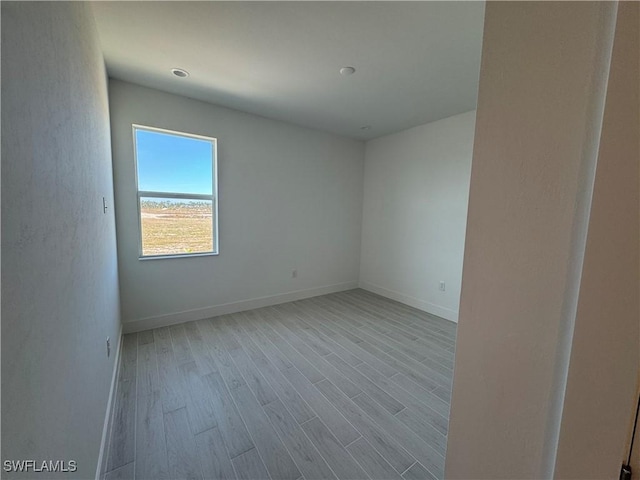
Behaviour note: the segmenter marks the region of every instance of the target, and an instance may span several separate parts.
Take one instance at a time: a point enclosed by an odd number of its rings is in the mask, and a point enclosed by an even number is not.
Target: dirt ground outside
[[[213,251],[213,218],[211,202],[183,202],[185,203],[142,200],[141,205],[142,249],[143,256],[164,255],[174,255],[194,253],[208,253]]]

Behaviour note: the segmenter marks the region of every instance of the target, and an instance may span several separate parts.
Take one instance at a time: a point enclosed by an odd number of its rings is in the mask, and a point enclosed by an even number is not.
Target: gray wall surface
[[[634,383],[640,372],[640,277],[639,273],[640,255],[640,182],[640,4],[636,2],[620,2],[618,6],[602,123],[578,302],[571,340],[571,353],[564,358],[566,393],[557,400],[562,402],[562,419],[558,434],[554,478],[595,479],[616,477],[622,458],[627,459],[628,447],[624,440],[629,434],[638,399]],[[635,443],[632,463],[634,478],[640,471],[640,443]]]
[[[119,262],[124,330],[129,331],[216,315],[227,311],[251,308],[265,303],[273,303],[355,287],[359,276],[363,180],[364,146],[362,142],[232,110],[113,79],[110,83],[110,96]],[[218,138],[220,250],[218,256],[167,259],[139,260],[138,242],[139,232],[132,123]],[[297,278],[292,278],[292,270],[297,270]]]
[[[617,478],[622,461],[638,367],[638,60],[637,11],[631,18],[632,2],[516,2],[488,2],[486,12],[467,227],[446,468],[447,479],[546,478]],[[615,21],[618,7],[623,14]]]
[[[363,223],[360,286],[450,320],[457,321],[460,291],[475,118],[475,111],[471,111],[366,142]],[[439,281],[445,281],[445,291],[439,289]]]
[[[107,87],[104,65],[91,12],[87,4],[71,2],[2,2],[2,397],[2,460],[76,460],[79,470],[64,477],[91,478],[95,476],[120,326],[115,224],[112,207],[103,214],[102,197],[112,206],[112,178]],[[112,340],[112,355],[107,359],[105,342],[108,335]],[[55,474],[32,474],[28,477],[56,478]]]

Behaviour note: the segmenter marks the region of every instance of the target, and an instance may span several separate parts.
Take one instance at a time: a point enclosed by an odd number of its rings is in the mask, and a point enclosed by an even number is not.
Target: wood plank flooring
[[[272,480],[353,479],[443,479],[456,330],[455,324],[368,292],[358,289],[125,336],[107,457],[105,479],[268,479]]]

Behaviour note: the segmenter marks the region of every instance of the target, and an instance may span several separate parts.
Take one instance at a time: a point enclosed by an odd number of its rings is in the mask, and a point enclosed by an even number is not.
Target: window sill
[[[195,257],[217,256],[220,254],[217,252],[208,252],[206,253],[180,254],[168,255],[144,256],[139,256],[137,260],[143,261],[165,259],[190,258]]]

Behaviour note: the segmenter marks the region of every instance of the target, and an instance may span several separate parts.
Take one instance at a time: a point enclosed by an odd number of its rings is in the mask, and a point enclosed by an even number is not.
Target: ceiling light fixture
[[[181,78],[185,78],[189,76],[189,74],[186,70],[178,68],[172,68],[171,71],[173,74],[174,75]]]
[[[339,71],[341,75],[348,76],[354,74],[356,70],[355,69],[354,67],[350,66],[341,67]]]

